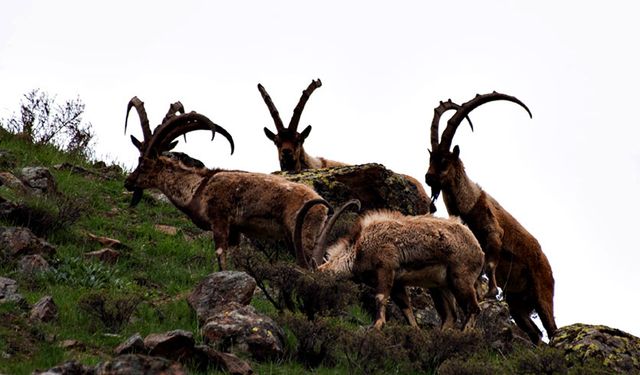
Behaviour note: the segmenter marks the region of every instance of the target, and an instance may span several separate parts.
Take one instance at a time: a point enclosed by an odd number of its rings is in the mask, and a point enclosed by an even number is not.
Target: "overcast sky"
[[[233,156],[222,136],[208,143],[209,135],[193,134],[178,148],[214,167],[270,172],[279,169],[275,147],[263,134],[262,127],[275,127],[255,85],[264,84],[286,124],[303,90],[316,77],[324,83],[308,101],[299,126],[314,125],[305,145],[308,153],[350,163],[378,162],[423,181],[428,166],[429,126],[437,102],[450,98],[460,103],[494,90],[518,97],[531,108],[533,119],[514,103],[492,102],[471,113],[476,132],[463,125],[453,141],[459,145],[469,176],[489,192],[538,239],[550,261],[556,281],[555,314],[559,327],[573,323],[606,324],[640,336],[638,213],[640,209],[640,129],[638,107],[640,100],[640,24],[637,19],[640,6],[634,1],[533,1],[327,1],[319,2],[287,1],[51,1],[5,0],[0,13],[0,118],[18,111],[21,95],[37,87],[63,100],[79,97],[86,103],[85,119],[92,123],[97,136],[97,155],[132,168],[139,154],[123,133],[126,104],[134,94],[144,100],[152,126],[160,122],[170,103],[180,99],[187,109],[201,112],[231,132],[237,145]],[[129,133],[142,137],[134,113]],[[447,215],[440,200],[438,215]]]

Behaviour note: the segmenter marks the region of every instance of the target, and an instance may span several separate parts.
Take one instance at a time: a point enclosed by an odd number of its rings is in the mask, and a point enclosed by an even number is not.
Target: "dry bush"
[[[119,332],[129,321],[132,315],[141,301],[140,297],[135,295],[108,296],[98,293],[92,293],[81,298],[78,303],[79,308],[99,319],[110,332]]]
[[[15,203],[7,201],[0,203],[0,218],[9,222],[17,226],[23,226],[28,228],[34,233],[39,236],[45,236],[59,230],[67,228],[73,224],[84,214],[89,210],[89,205],[86,199],[77,197],[71,198],[61,194],[44,197],[27,195],[21,197],[21,203]]]
[[[322,365],[326,367],[331,367],[336,365],[338,358],[339,350],[336,344],[337,339],[346,333],[345,329],[331,324],[326,318],[321,318],[314,320],[309,320],[300,315],[284,314],[278,320],[279,323],[289,329],[295,337],[295,347],[293,348],[295,359],[309,369]]]

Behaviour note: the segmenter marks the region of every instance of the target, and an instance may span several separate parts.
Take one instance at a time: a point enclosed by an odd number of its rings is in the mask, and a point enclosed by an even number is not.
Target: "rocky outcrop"
[[[569,366],[586,363],[594,360],[600,362],[616,373],[640,373],[640,338],[617,329],[601,325],[588,325],[579,323],[559,328],[550,342],[550,346],[564,351],[566,360]]]
[[[231,271],[222,271],[213,273],[209,275],[199,283],[187,298],[189,305],[195,310],[200,322],[206,322],[208,318],[219,310],[232,302],[242,305],[248,305],[253,296],[256,286],[256,281],[250,276],[243,272]]]
[[[259,313],[251,306],[242,306],[236,303],[231,303],[224,309],[211,316],[202,329],[202,334],[206,343],[216,346],[224,351],[232,350],[249,353],[254,358],[258,360],[280,358],[284,353],[284,331],[269,317]]]
[[[401,212],[408,215],[418,215],[430,213],[431,200],[418,193],[421,188],[415,185],[417,181],[411,181],[404,175],[399,174],[387,169],[382,164],[373,163],[368,164],[331,168],[306,170],[299,173],[276,172],[291,181],[302,183],[311,187],[326,200],[335,207],[340,205],[350,199],[360,199],[363,211],[374,209],[388,209]]]

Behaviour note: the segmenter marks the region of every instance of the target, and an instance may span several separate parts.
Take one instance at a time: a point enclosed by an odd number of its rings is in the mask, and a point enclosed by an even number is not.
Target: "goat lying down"
[[[466,315],[465,327],[474,324],[476,315],[480,312],[475,286],[482,272],[484,255],[478,242],[469,229],[457,219],[446,219],[429,216],[406,216],[396,212],[384,210],[369,212],[360,218],[350,235],[341,238],[326,251],[327,261],[318,270],[351,274],[355,280],[363,282],[375,288],[377,312],[374,328],[380,329],[386,321],[385,310],[389,297],[398,304],[410,325],[417,326],[406,287],[417,286],[430,289],[444,328],[453,328],[455,324],[455,306],[451,296],[459,303]],[[339,209],[327,223],[320,237],[317,249],[324,249],[326,234],[345,207],[356,202],[352,201]],[[296,222],[296,238],[304,219],[304,209],[301,209]],[[300,253],[300,241],[295,241]]]

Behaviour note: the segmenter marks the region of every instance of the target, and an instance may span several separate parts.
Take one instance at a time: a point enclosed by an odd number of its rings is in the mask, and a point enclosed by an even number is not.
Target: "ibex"
[[[324,226],[314,253],[323,255],[325,250],[328,258],[326,262],[319,266],[319,270],[350,274],[357,281],[361,281],[375,288],[377,312],[374,327],[379,330],[386,322],[385,311],[389,296],[400,307],[409,324],[417,327],[406,286],[419,286],[430,290],[444,328],[453,328],[456,321],[454,295],[466,315],[465,327],[473,325],[476,315],[480,312],[475,286],[482,272],[484,256],[479,244],[472,232],[457,219],[442,219],[430,215],[408,216],[389,210],[369,211],[360,218],[349,235],[343,237],[326,250],[326,237],[334,222],[349,204],[360,204],[356,199],[342,206]],[[295,240],[297,251],[301,254],[305,253],[299,238],[307,205],[299,213],[296,221]]]
[[[292,172],[297,173],[306,169],[325,168],[347,166],[350,164],[331,160],[321,157],[314,157],[307,154],[303,147],[304,143],[312,128],[309,124],[300,134],[297,130],[303,110],[311,94],[318,88],[322,86],[320,79],[312,80],[307,88],[303,91],[300,99],[295,108],[288,127],[285,128],[278,111],[269,95],[261,84],[258,84],[258,88],[266,104],[276,126],[277,134],[275,134],[266,127],[264,129],[266,136],[277,146],[281,171]],[[430,205],[433,213],[435,209],[421,183],[411,176],[403,175],[407,180],[415,186],[417,193],[423,201]]]
[[[201,229],[213,231],[219,267],[225,269],[225,253],[229,247],[238,245],[240,234],[257,239],[283,239],[290,251],[294,253],[293,240],[296,213],[306,201],[321,198],[318,194],[305,185],[291,182],[279,176],[265,174],[202,168],[186,165],[179,160],[160,154],[176,145],[174,139],[191,131],[206,130],[223,134],[230,143],[232,154],[234,147],[233,140],[230,134],[203,115],[193,112],[176,114],[176,107],[172,106],[162,124],[158,126],[152,135],[143,103],[135,96],[127,106],[127,118],[131,108],[135,106],[140,118],[144,138],[142,142],[131,136],[132,141],[140,152],[139,162],[134,171],[126,178],[125,187],[134,192],[132,206],[140,201],[143,189],[156,188],[162,191],[176,207],[186,214]],[[310,220],[304,229],[303,243],[310,249],[314,246],[317,234],[326,219],[328,208],[316,206],[310,214]],[[308,267],[301,256],[296,260],[300,266]]]
[[[442,102],[435,110],[431,128],[431,144],[429,168],[424,180],[432,189],[434,201],[442,191],[445,204],[450,215],[459,216],[469,227],[480,243],[485,254],[485,265],[489,283],[489,296],[496,296],[498,285],[502,288],[512,316],[518,326],[523,329],[534,343],[540,343],[541,333],[530,317],[533,311],[537,312],[549,337],[553,336],[557,328],[554,320],[553,307],[554,281],[550,265],[537,240],[492,197],[468,177],[460,157],[460,149],[457,145],[450,151],[453,135],[461,122],[472,110],[485,103],[498,100],[506,100],[520,105],[532,116],[527,106],[515,97],[494,92],[489,94],[479,95],[460,106],[450,101]],[[440,140],[438,130],[441,115],[448,110],[455,110],[454,114],[449,120]]]

